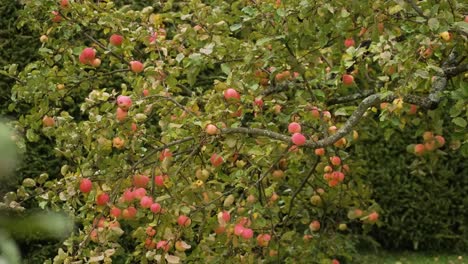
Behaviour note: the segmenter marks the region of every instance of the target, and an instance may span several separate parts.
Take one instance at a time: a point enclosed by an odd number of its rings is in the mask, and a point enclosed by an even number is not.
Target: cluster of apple
[[[90,233],[90,240],[96,243],[99,243],[101,239],[105,239],[108,240],[113,236],[118,237],[123,234],[123,232],[120,227],[120,223],[116,220],[110,221],[110,220],[103,217],[94,219],[93,224],[93,228]]]
[[[414,152],[417,156],[421,156],[429,152],[431,152],[445,145],[445,139],[444,137],[440,135],[436,135],[434,136],[433,132],[429,131],[427,131],[423,133],[423,138],[424,142],[419,144],[414,145]]]
[[[90,65],[94,67],[99,67],[101,64],[101,60],[98,58],[96,58],[96,50],[90,47],[88,47],[84,49],[79,56],[79,59],[80,63],[87,65]]]
[[[349,211],[347,216],[348,216],[349,219],[358,219],[358,218],[368,223],[375,223],[378,221],[379,217],[379,213],[375,211],[372,211],[365,214],[366,213],[362,210],[357,208]]]
[[[333,156],[329,158],[330,162],[330,165],[325,166],[324,169],[324,173],[323,178],[327,181],[329,186],[333,187],[337,185],[343,181],[345,177],[345,172],[349,172],[349,166],[345,163],[342,167],[341,165],[341,161],[340,157],[336,156]]]

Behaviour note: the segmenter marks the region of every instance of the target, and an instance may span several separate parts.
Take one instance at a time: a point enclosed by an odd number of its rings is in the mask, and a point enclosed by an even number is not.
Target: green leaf
[[[460,117],[456,117],[458,118],[455,118],[451,121],[458,126],[463,127],[461,128],[465,128],[467,125],[467,121],[464,119]]]
[[[437,18],[430,18],[428,21],[428,25],[431,30],[436,32],[439,27],[439,22]]]
[[[230,26],[230,30],[233,31],[240,30],[238,29],[242,28],[242,24],[240,23],[236,23],[238,24],[234,24]]]

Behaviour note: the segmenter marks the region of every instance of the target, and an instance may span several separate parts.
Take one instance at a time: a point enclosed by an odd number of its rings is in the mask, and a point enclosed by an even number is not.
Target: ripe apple
[[[146,188],[150,180],[149,176],[137,174],[133,176],[133,185],[138,188]]]
[[[257,237],[257,244],[261,247],[267,247],[269,243],[269,242],[271,239],[271,235],[269,234],[259,234]]]
[[[62,18],[59,13],[58,11],[53,11],[51,12],[53,16],[52,21],[56,23],[60,22],[62,19]]]
[[[274,180],[280,180],[284,178],[284,171],[282,170],[275,170],[272,172],[272,176]]]
[[[122,197],[123,197],[124,202],[132,202],[135,198],[135,196],[134,192],[129,189],[126,189],[124,192]]]
[[[231,217],[229,212],[228,211],[225,211],[218,213],[218,221],[221,226],[224,226],[225,225],[230,221]]]
[[[131,219],[135,218],[135,217],[137,213],[137,209],[135,207],[131,206],[127,208],[122,210],[122,218],[126,219],[128,219],[126,220]]]
[[[440,147],[444,146],[445,142],[445,138],[443,136],[439,135],[437,135],[436,137],[435,135],[435,139],[437,142],[437,146]]]
[[[88,193],[90,192],[92,188],[92,184],[91,180],[87,179],[89,178],[85,178],[80,181],[80,185],[79,188],[82,193]]]
[[[300,133],[294,133],[291,138],[291,139],[293,143],[294,144],[298,146],[301,146],[305,144],[306,143],[306,139],[305,136]]]
[[[118,34],[115,34],[111,35],[111,36],[109,40],[110,44],[114,46],[120,46],[122,44],[123,40],[123,36]]]
[[[153,199],[151,197],[147,196],[143,196],[140,200],[140,204],[142,208],[150,208],[153,204]]]
[[[465,15],[464,22],[468,23],[468,14],[466,17]]]
[[[86,64],[91,64],[94,59],[95,59],[96,54],[96,50],[92,48],[88,47],[87,46],[81,53],[79,58],[81,63]]]
[[[320,226],[321,226],[319,221],[315,220],[311,222],[309,226],[310,230],[313,232],[319,231],[320,230]]]
[[[113,143],[113,147],[115,147],[117,149],[122,149],[124,146],[125,145],[125,141],[119,137],[114,137],[112,143]]]
[[[110,210],[110,215],[115,218],[118,218],[121,214],[121,209],[120,209],[116,207],[112,207]]]
[[[317,206],[321,206],[322,204],[322,200],[320,196],[318,195],[313,195],[312,197],[311,195],[310,201],[312,205]]]
[[[131,61],[130,64],[131,71],[135,73],[139,73],[143,71],[144,69],[144,68],[143,64],[139,61]]]
[[[333,164],[331,165],[338,166],[341,164],[341,159],[337,156],[332,156],[334,157],[330,157],[330,162]]]
[[[441,32],[439,35],[443,40],[447,42],[451,40],[452,36],[448,31],[443,31],[445,32]]]
[[[101,60],[99,58],[95,58],[91,63],[92,66],[96,68],[100,66],[101,64]]]
[[[248,228],[244,228],[244,229],[241,235],[242,237],[243,238],[247,240],[247,239],[251,239],[253,237],[253,233],[254,234],[252,229]]]
[[[155,175],[154,181],[156,185],[156,186],[160,187],[164,187],[164,176],[162,175],[157,175],[156,177]]]
[[[424,143],[425,150],[430,151],[432,151],[436,149],[436,142],[433,138],[433,140],[427,141]]]
[[[323,120],[325,121],[329,121],[331,118],[331,113],[328,111],[324,111],[322,112]]]
[[[62,8],[67,8],[69,5],[69,1],[67,0],[61,0],[60,5]]]
[[[152,237],[156,234],[156,231],[152,226],[148,226],[146,229],[145,233],[149,236]]]
[[[184,227],[186,227],[190,226],[191,222],[191,220],[188,216],[184,215],[180,215],[177,220],[178,225]]]
[[[311,111],[311,113],[312,117],[317,119],[320,118],[320,112],[318,108],[317,107],[313,107]]]
[[[210,159],[211,164],[215,167],[218,167],[219,166],[224,162],[223,157],[215,153],[213,154],[212,155]]]
[[[48,36],[46,35],[41,35],[40,40],[41,43],[44,43],[48,41]]]
[[[354,81],[354,77],[352,75],[348,74],[344,74],[342,77],[342,81],[344,85],[352,85]]]
[[[330,166],[328,165],[324,167],[324,171],[325,173],[329,173],[333,171],[333,168]]]
[[[119,107],[118,107],[116,111],[116,119],[120,122],[124,121],[127,117],[128,116],[128,112]]]
[[[205,132],[209,135],[214,135],[218,133],[218,129],[215,125],[211,124],[208,124],[205,129]]]
[[[165,240],[160,240],[162,241],[157,242],[156,248],[159,249],[161,249],[166,252],[169,251],[170,247],[170,246],[169,242]]]
[[[340,263],[337,259],[333,259],[332,262],[332,264],[340,264]]]
[[[240,100],[240,95],[235,89],[231,88],[230,88],[224,91],[224,98],[228,101],[236,101]]]
[[[50,117],[46,115],[46,116],[43,117],[42,122],[44,127],[53,127],[55,125],[55,121],[53,117]]]
[[[288,129],[289,133],[293,134],[296,133],[300,133],[301,131],[301,125],[299,123],[295,122],[291,122],[288,126]]]
[[[259,106],[257,107],[262,108],[264,104],[263,100],[261,99],[263,98],[255,98],[254,101],[254,105]]]
[[[140,199],[145,196],[147,192],[146,193],[146,189],[142,188],[137,188],[133,191],[134,197],[134,198],[139,199]]]
[[[118,107],[125,111],[128,111],[132,104],[132,99],[128,96],[119,95],[116,100]]]
[[[355,42],[353,38],[347,38],[346,40],[345,38],[344,44],[346,48],[348,48],[355,45]]]
[[[151,212],[156,213],[160,213],[161,211],[161,205],[158,203],[153,203],[150,208]]]
[[[57,90],[61,90],[65,89],[65,85],[63,84],[57,84]]]
[[[415,115],[417,112],[417,106],[413,104],[412,105],[411,103],[410,108],[408,112],[409,115]]]
[[[106,193],[103,193],[99,194],[96,198],[96,204],[99,205],[105,205],[109,202],[110,198],[108,194]]]
[[[374,211],[375,212],[370,213],[368,216],[368,218],[369,222],[373,223],[377,221],[379,217],[379,214],[378,213]]]

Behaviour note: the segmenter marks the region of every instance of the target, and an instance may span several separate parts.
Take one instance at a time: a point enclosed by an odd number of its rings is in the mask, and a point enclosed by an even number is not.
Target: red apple
[[[92,188],[92,184],[91,180],[87,179],[89,178],[85,178],[81,180],[79,188],[81,192],[85,193],[89,193],[90,192]]]
[[[445,138],[443,136],[439,135],[438,135],[436,136],[435,137],[435,138],[437,142],[438,147],[440,147],[444,146],[445,142]]]
[[[410,108],[408,112],[409,115],[415,115],[417,112],[417,106],[413,104],[412,105],[411,103]]]
[[[170,247],[170,246],[169,242],[165,240],[160,240],[162,241],[157,242],[156,248],[159,249],[161,249],[166,252],[169,251]]]
[[[332,262],[332,264],[340,264],[340,263],[337,259],[333,259]]]
[[[170,149],[167,148],[163,150],[160,154],[159,160],[162,161],[167,158],[172,157],[172,151],[171,153]]]
[[[230,88],[224,91],[224,98],[228,101],[235,101],[240,100],[240,94],[235,90],[236,89]]]
[[[101,64],[101,60],[98,58],[94,58],[96,59],[92,60],[91,65],[96,68],[100,66]]]
[[[67,8],[69,5],[69,1],[67,0],[61,0],[60,5],[62,8]]]
[[[310,230],[314,232],[318,231],[319,229],[320,231],[320,226],[321,226],[319,221],[315,220],[311,222],[309,226]]]
[[[264,104],[263,100],[261,99],[263,98],[255,98],[254,101],[254,105],[259,106],[257,107],[262,108]]]
[[[51,12],[53,16],[52,21],[56,23],[60,22],[62,19],[62,18],[59,13],[58,11],[53,11]]]
[[[134,192],[129,189],[126,189],[123,194],[123,198],[124,202],[131,202],[135,199],[135,195]]]
[[[133,185],[136,187],[146,188],[150,180],[149,176],[144,175],[140,175],[138,174],[133,176]]]
[[[271,235],[267,234],[259,234],[257,237],[257,244],[261,247],[267,247],[269,243],[269,242],[271,239]]]
[[[146,234],[151,237],[153,237],[156,233],[156,231],[152,226],[148,226],[146,229]]]
[[[332,156],[334,157],[330,157],[330,162],[331,160],[332,165],[337,166],[339,166],[341,163],[341,159],[337,156]]]
[[[161,211],[161,205],[158,203],[153,203],[150,208],[151,212],[156,213],[160,213]]]
[[[325,153],[325,149],[323,148],[317,148],[319,149],[315,149],[315,154],[318,156],[323,156]]]
[[[55,121],[53,117],[50,117],[46,115],[46,116],[43,117],[42,122],[44,127],[53,127],[55,125]]]
[[[118,107],[116,111],[116,119],[120,122],[124,121],[127,117],[128,116],[128,112],[119,107]]]
[[[148,89],[144,89],[142,93],[143,93],[143,96],[147,97],[149,94],[150,93]]]
[[[140,201],[140,203],[141,207],[146,208],[150,208],[153,204],[153,199],[151,197],[147,196],[143,196]]]
[[[190,226],[191,222],[191,220],[188,216],[184,215],[180,215],[178,218],[177,222],[179,226],[186,227]]]
[[[118,218],[121,214],[121,209],[120,209],[116,207],[112,207],[110,210],[110,215],[115,218]]]
[[[96,53],[95,49],[88,47],[84,49],[80,55],[80,62],[84,64],[92,64],[93,60],[95,59]]]
[[[133,71],[135,73],[139,73],[143,71],[144,69],[144,68],[143,64],[139,61],[131,61],[130,64],[131,71]]]
[[[211,124],[208,124],[205,129],[205,132],[209,135],[214,135],[218,133],[218,129],[215,125]]]
[[[374,211],[375,212],[370,213],[368,216],[368,220],[373,223],[377,221],[379,217],[379,214],[378,213]]]
[[[132,99],[128,96],[119,95],[116,100],[118,107],[125,111],[128,111],[132,104]]]
[[[355,42],[353,38],[347,38],[344,42],[345,47],[348,48],[355,45]]]
[[[305,136],[300,133],[294,133],[291,138],[291,139],[293,143],[294,144],[298,146],[301,146],[305,144],[306,143],[306,139]]]
[[[342,77],[342,81],[344,85],[352,85],[354,81],[354,77],[352,75],[348,74],[344,74]]]
[[[164,187],[164,179],[163,175],[157,175],[156,177],[155,175],[154,181],[156,185],[156,186],[160,187]]]
[[[135,218],[135,217],[137,213],[137,209],[135,207],[131,206],[132,207],[129,207],[125,209],[123,209],[122,214],[122,218],[127,219],[131,219]]]
[[[134,196],[136,199],[140,199],[144,197],[147,194],[146,189],[139,187],[141,188],[136,188],[133,192]]]
[[[123,40],[123,36],[122,36],[118,34],[115,34],[111,35],[111,36],[109,40],[110,44],[114,46],[120,46],[122,44]]]
[[[300,124],[296,122],[293,122],[288,125],[288,129],[289,133],[293,134],[296,133],[300,133],[301,131],[301,126]]]
[[[105,205],[109,202],[110,198],[108,194],[106,193],[103,193],[99,194],[96,198],[96,204],[99,205]]]
[[[242,237],[243,238],[247,240],[247,239],[251,239],[253,237],[253,233],[254,234],[252,229],[248,228],[244,228],[244,229],[241,235]]]
[[[125,141],[119,137],[115,137],[112,142],[113,143],[113,147],[115,147],[117,149],[122,149],[124,147]]]
[[[318,119],[320,116],[320,112],[318,108],[317,107],[313,107],[311,111],[311,113],[312,117]]]
[[[223,157],[215,153],[213,154],[212,155],[210,159],[211,164],[215,167],[218,167],[219,166],[224,162]]]

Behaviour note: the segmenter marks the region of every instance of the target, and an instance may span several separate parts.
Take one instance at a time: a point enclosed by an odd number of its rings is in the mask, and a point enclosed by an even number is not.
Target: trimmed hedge
[[[468,218],[467,212],[468,208],[468,169],[465,158],[456,150],[452,150],[447,144],[442,149],[447,155],[439,155],[436,160],[429,157],[418,157],[406,150],[408,145],[421,141],[421,136],[407,137],[418,133],[410,127],[406,127],[403,131],[396,131],[387,142],[384,138],[385,130],[375,128],[363,134],[362,141],[376,147],[368,148],[365,143],[352,146],[357,157],[366,163],[361,166],[367,170],[367,180],[372,184],[374,192],[373,197],[383,210],[382,216],[383,226],[373,229],[370,234],[386,249],[452,250],[468,252],[468,229],[466,225]],[[446,135],[451,135],[449,129]]]

